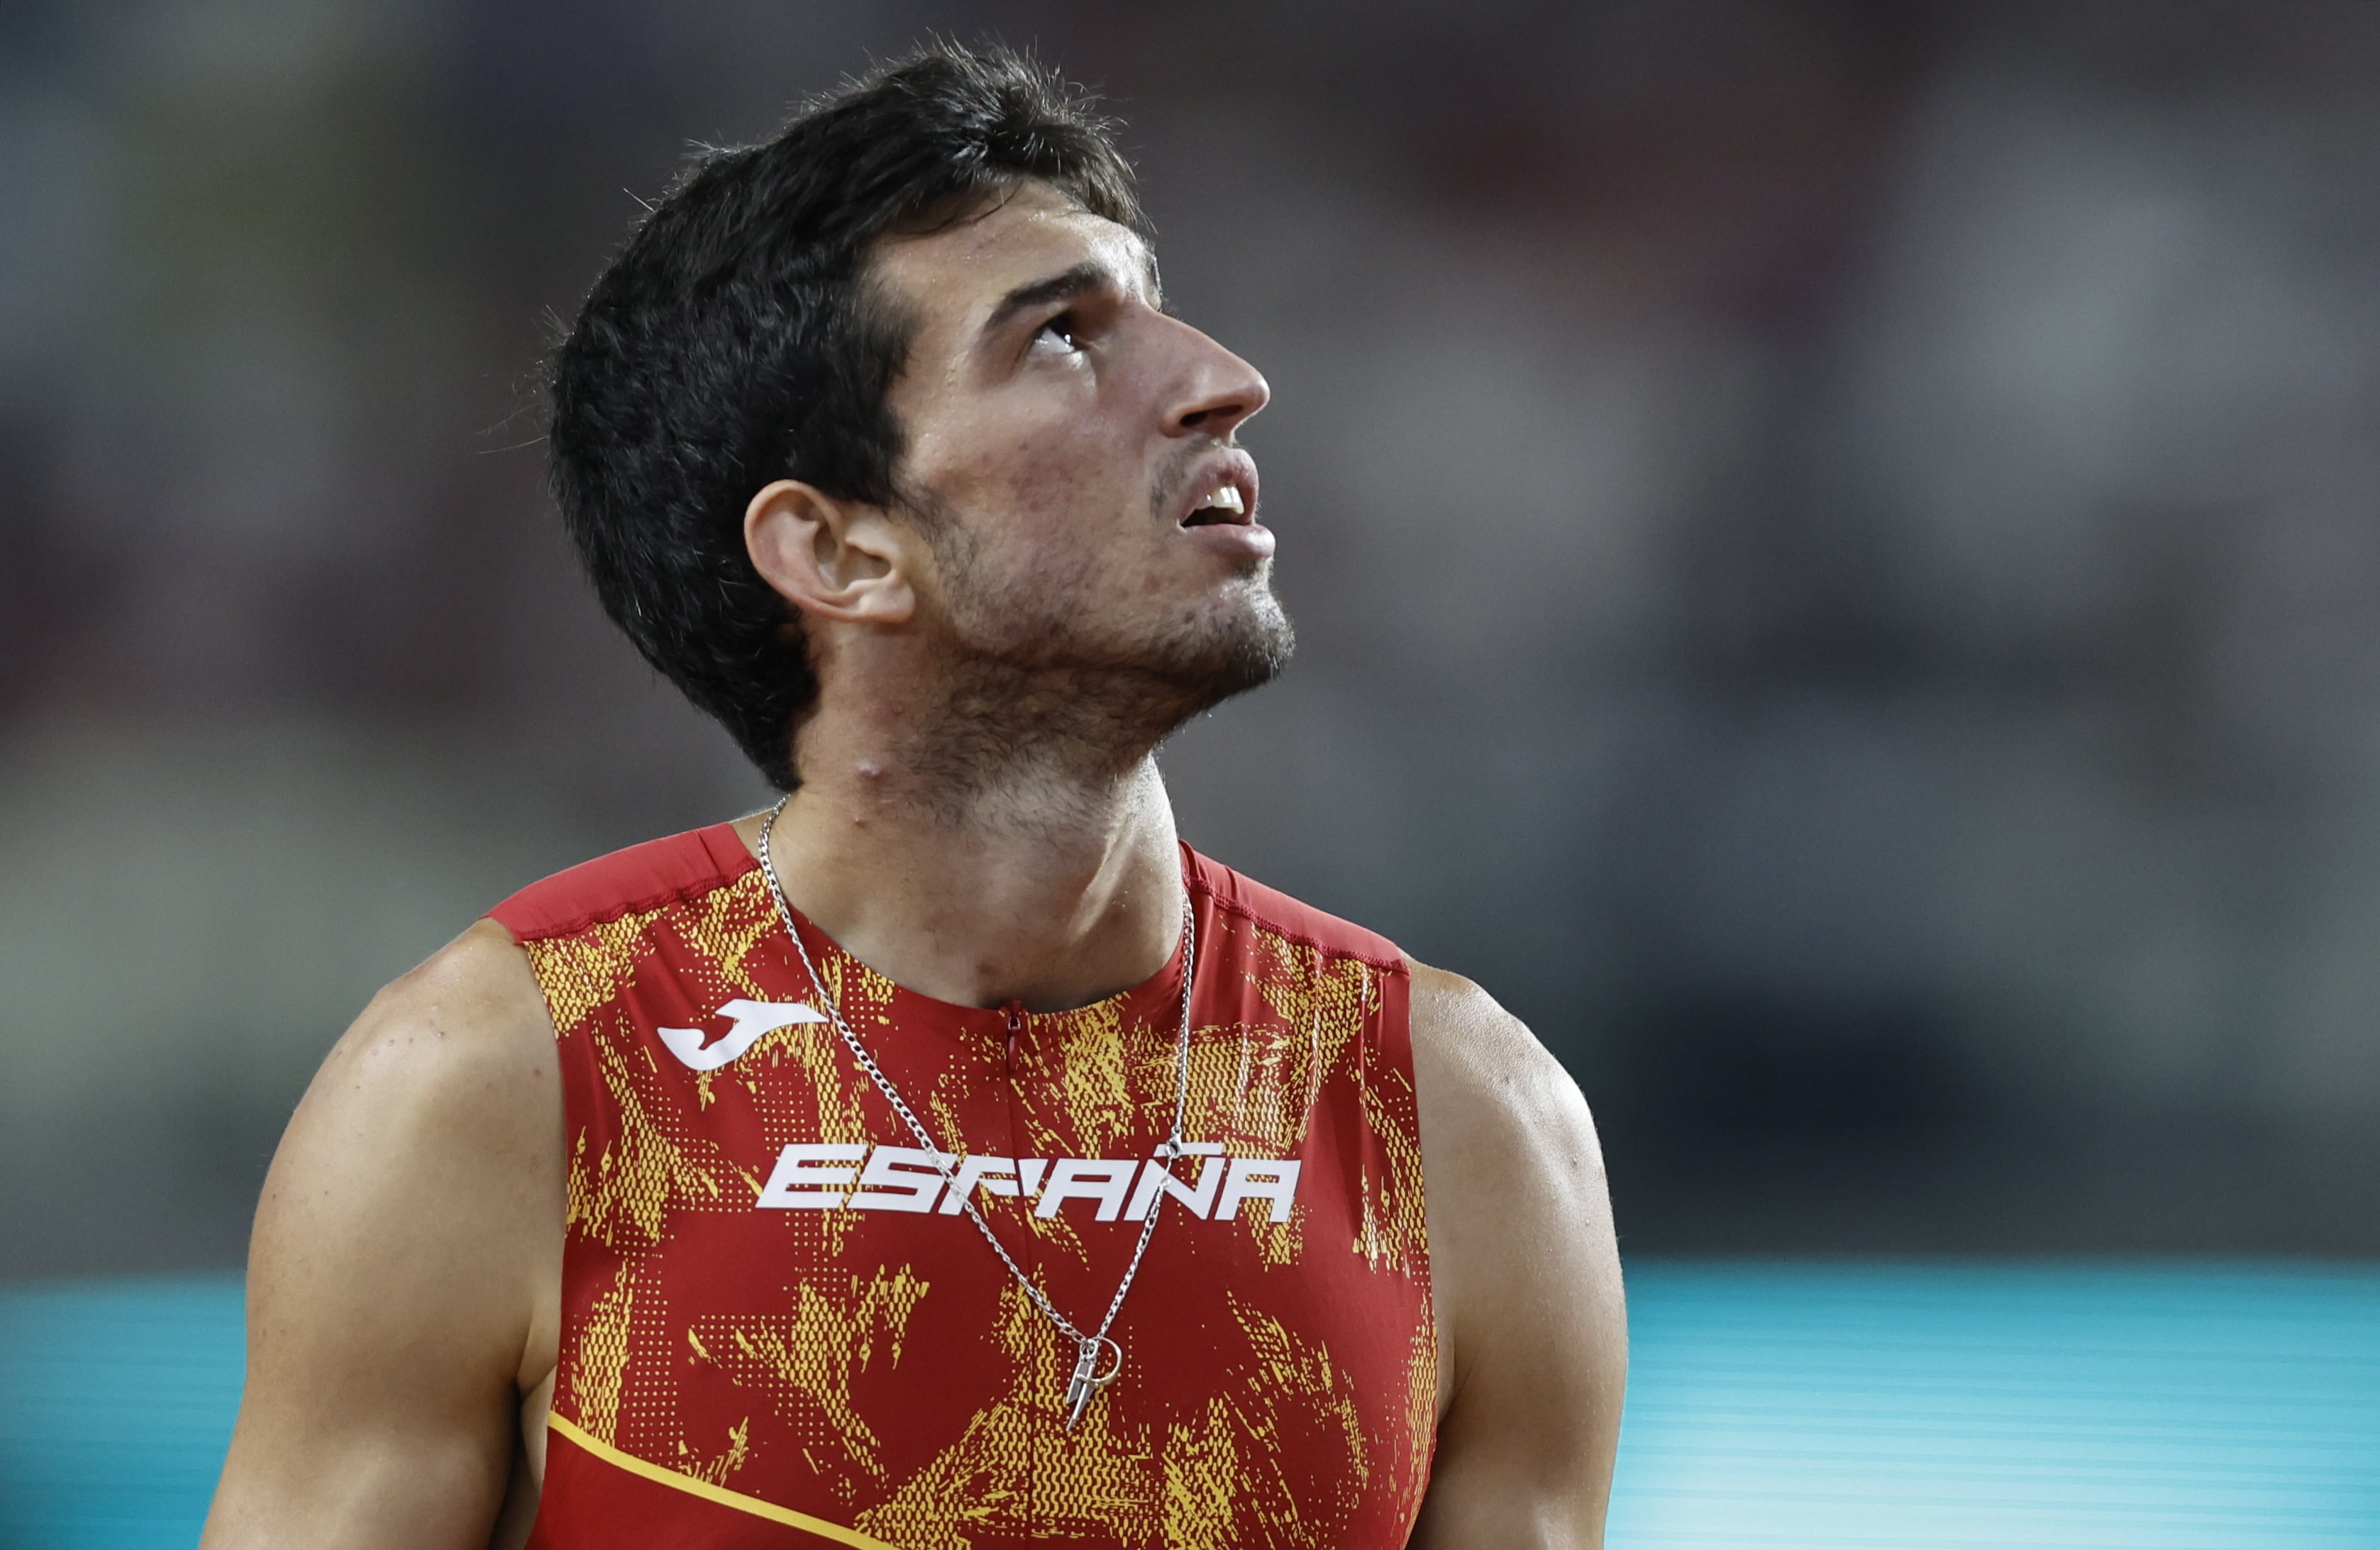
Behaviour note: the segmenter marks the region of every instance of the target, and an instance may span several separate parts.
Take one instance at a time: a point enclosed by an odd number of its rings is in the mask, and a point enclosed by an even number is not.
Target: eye
[[[1035,355],[1067,355],[1075,353],[1078,349],[1075,321],[1071,313],[1062,313],[1043,324],[1030,342],[1027,353]]]

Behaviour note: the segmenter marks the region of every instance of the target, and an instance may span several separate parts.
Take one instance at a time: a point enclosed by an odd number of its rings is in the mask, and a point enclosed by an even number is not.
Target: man
[[[209,1546],[591,1544],[1577,1546],[1599,1544],[1624,1377],[1623,1307],[1600,1160],[1586,1107],[1556,1063],[1479,989],[1178,846],[1153,750],[1184,720],[1275,674],[1291,649],[1240,426],[1267,401],[1256,370],[1164,310],[1124,163],[1080,98],[1013,54],[936,49],[843,91],[764,145],[712,154],[659,207],[596,286],[555,364],[552,454],[559,501],[609,612],[790,796],[776,810],[608,856],[527,890],[380,996],[331,1055],[293,1120],[262,1197],[251,1258],[249,1387],[206,1539]]]

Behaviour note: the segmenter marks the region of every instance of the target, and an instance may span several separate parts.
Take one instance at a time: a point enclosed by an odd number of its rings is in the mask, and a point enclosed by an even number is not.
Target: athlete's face
[[[1087,212],[1044,184],[1026,182],[982,217],[880,248],[875,275],[920,322],[891,404],[906,441],[896,476],[904,490],[933,511],[932,570],[919,592],[961,650],[1014,666],[1119,670],[1196,708],[1267,680],[1287,658],[1291,630],[1269,584],[1274,535],[1257,522],[1257,472],[1234,434],[1269,396],[1262,375],[1205,334],[1161,310],[1150,252],[1132,231]]]

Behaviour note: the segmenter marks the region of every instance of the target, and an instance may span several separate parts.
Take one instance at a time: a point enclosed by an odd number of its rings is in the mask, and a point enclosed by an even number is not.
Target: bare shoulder
[[[1435,1190],[1440,1171],[1460,1179],[1480,1164],[1504,1175],[1518,1159],[1600,1192],[1603,1187],[1603,1158],[1586,1101],[1566,1071],[1529,1029],[1477,985],[1455,974],[1412,963],[1412,1038],[1427,1158],[1434,1167],[1429,1182]]]
[[[518,1396],[553,1340],[549,1303],[563,1237],[562,1100],[551,1023],[525,958],[501,926],[483,921],[377,996],[327,1057],[288,1124],[261,1198],[249,1265],[249,1379],[205,1544],[483,1543],[506,1488],[516,1446]]]
[[[525,958],[501,926],[484,920],[377,995],[325,1060],[291,1120],[265,1185],[252,1251],[251,1276],[266,1278],[259,1292],[272,1294],[287,1258],[303,1262],[330,1242],[341,1242],[367,1263],[386,1258],[418,1282],[439,1267],[434,1290],[468,1300],[496,1296],[531,1239],[520,1235],[552,1213],[560,1181],[561,1098],[551,1021]],[[475,1263],[419,1257],[425,1249],[493,1249]]]
[[[504,1143],[527,1123],[552,1084],[552,1027],[526,959],[502,926],[484,919],[376,996],[327,1057],[299,1107],[296,1122],[369,1125],[379,1131],[419,1127],[471,1151]]]
[[[1440,1331],[1439,1429],[1432,1484],[1412,1543],[1425,1550],[1484,1544],[1570,1550],[1600,1544],[1626,1370],[1625,1311],[1602,1156],[1586,1101],[1568,1073],[1529,1030],[1467,979],[1414,963],[1411,1022],[1431,1265]]]

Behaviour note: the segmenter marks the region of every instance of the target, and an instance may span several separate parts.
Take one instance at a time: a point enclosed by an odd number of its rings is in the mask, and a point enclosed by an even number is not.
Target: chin
[[[1026,608],[1021,589],[1002,596],[963,593],[952,630],[953,669],[971,701],[1031,703],[1034,716],[1070,719],[1123,733],[1126,741],[1158,736],[1219,703],[1268,684],[1285,668],[1295,644],[1293,627],[1265,573],[1259,571],[1209,595],[1184,619],[1177,602],[1164,624],[1079,607],[1052,612],[1046,589]]]
[[[1257,586],[1245,591],[1237,605],[1210,616],[1171,643],[1155,672],[1172,684],[1190,704],[1184,718],[1269,683],[1284,670],[1294,649],[1294,631],[1285,612],[1269,587]]]

